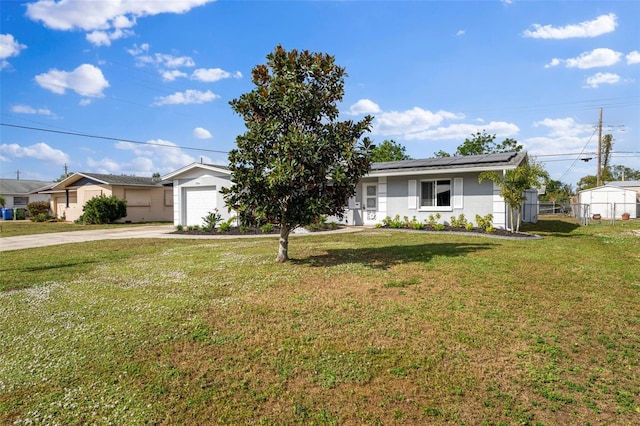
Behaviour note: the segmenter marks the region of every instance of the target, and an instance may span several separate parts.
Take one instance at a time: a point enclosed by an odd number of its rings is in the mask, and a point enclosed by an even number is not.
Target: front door
[[[374,224],[378,222],[377,214],[378,208],[378,188],[377,184],[373,183],[374,184],[365,183],[363,186],[363,190],[364,218],[364,224],[369,225]]]

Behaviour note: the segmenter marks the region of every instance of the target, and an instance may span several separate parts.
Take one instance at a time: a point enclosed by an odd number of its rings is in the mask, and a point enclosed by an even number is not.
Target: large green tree
[[[535,187],[539,188],[548,176],[548,174],[539,163],[524,163],[517,168],[508,170],[504,173],[500,173],[493,171],[482,172],[479,176],[479,182],[486,180],[494,182],[500,189],[500,194],[509,208],[510,216],[511,232],[514,232],[514,228],[513,224],[515,223],[515,232],[519,232],[521,220],[521,209],[522,205],[526,199],[525,192],[527,189]],[[514,214],[517,210],[517,216],[514,223]]]
[[[457,150],[454,155],[459,156],[479,155],[486,154],[506,152],[519,152],[524,148],[515,139],[507,138],[502,142],[498,144],[495,140],[497,135],[491,135],[484,130],[481,132],[477,132],[471,135],[471,138],[466,138],[464,142],[456,148]],[[448,157],[451,155],[445,151],[441,150],[433,154],[437,157]]]
[[[408,160],[412,158],[406,154],[406,147],[398,143],[393,140],[385,140],[380,144],[374,146],[372,150],[372,162],[382,162],[397,161]]]
[[[229,159],[232,183],[230,187],[223,190],[227,206],[239,212],[241,218],[250,215],[280,226],[280,234],[277,261],[282,262],[288,260],[289,233],[296,227],[311,224],[321,215],[342,215],[348,198],[355,194],[356,185],[360,178],[369,171],[371,162],[371,144],[368,138],[360,139],[369,130],[373,117],[367,116],[359,122],[337,121],[339,113],[337,105],[343,98],[346,70],[335,63],[334,57],[326,54],[294,50],[288,51],[278,45],[273,52],[268,54],[266,64],[255,66],[252,71],[253,90],[230,102],[231,108],[245,120],[246,132],[236,138],[237,148],[230,152]]]

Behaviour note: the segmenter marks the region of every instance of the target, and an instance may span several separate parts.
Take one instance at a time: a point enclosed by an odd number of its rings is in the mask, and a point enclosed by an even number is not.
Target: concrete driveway
[[[90,241],[116,239],[149,238],[182,239],[194,239],[198,240],[211,239],[251,238],[268,237],[278,237],[278,234],[240,235],[202,235],[174,234],[175,227],[171,225],[150,225],[148,226],[129,226],[121,228],[76,231],[18,236],[0,238],[0,252],[5,251],[24,249]],[[334,233],[345,232],[354,232],[362,229],[347,227],[328,232]],[[293,233],[290,235],[306,235]],[[322,232],[315,232],[316,235]]]
[[[111,239],[152,238],[193,238],[193,236],[185,235],[171,234],[176,229],[171,225],[152,225],[148,226],[130,227],[76,231],[8,237],[0,238],[0,251],[5,251],[56,245],[62,244]]]

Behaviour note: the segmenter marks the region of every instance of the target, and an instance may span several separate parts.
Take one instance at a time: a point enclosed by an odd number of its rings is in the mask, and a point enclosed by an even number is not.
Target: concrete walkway
[[[114,239],[151,238],[178,239],[193,239],[197,240],[212,239],[278,237],[277,234],[226,235],[200,235],[174,234],[175,229],[174,225],[150,225],[146,226],[115,228],[64,232],[18,236],[0,238],[0,252],[14,250],[49,246],[90,241]],[[363,230],[363,227],[354,228],[348,227],[328,232],[333,233],[352,232]],[[312,233],[292,233],[291,236],[304,235],[318,235],[324,232],[316,232]]]

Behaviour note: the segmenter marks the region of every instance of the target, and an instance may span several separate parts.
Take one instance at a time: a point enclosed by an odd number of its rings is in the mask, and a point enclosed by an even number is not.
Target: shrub
[[[177,226],[176,224],[176,229],[178,232],[183,231],[183,225],[179,224]]]
[[[30,216],[30,220],[34,222],[45,222],[53,220],[53,216],[48,213],[40,213],[36,215],[35,216],[31,215]]]
[[[473,229],[473,223],[469,222],[465,225],[465,229],[468,231],[474,230]]]
[[[27,204],[27,208],[31,221],[38,222],[42,222],[50,220],[52,217],[49,209],[50,207],[48,202],[44,201],[35,201]]]
[[[266,223],[260,227],[261,232],[266,233],[270,233],[272,232],[274,227],[273,224],[269,223]]]
[[[79,220],[81,223],[90,224],[101,224],[112,223],[126,216],[127,214],[127,201],[112,195],[110,196],[101,195],[88,200],[85,204],[83,208],[84,213]]]
[[[217,225],[222,219],[221,215],[216,208],[214,211],[208,213],[206,216],[202,217],[204,223],[202,227],[203,231],[207,232],[211,232]]]
[[[413,217],[409,225],[410,225],[411,228],[415,230],[420,230],[424,229],[424,224],[418,221],[414,215]]]
[[[231,217],[223,222],[221,222],[219,227],[218,228],[218,232],[229,232],[231,229],[231,225],[236,218],[235,216],[231,216]]]
[[[427,221],[426,220],[427,224],[428,225],[435,228],[435,227],[438,223],[438,221],[441,217],[440,213],[436,213],[435,216],[432,214],[429,215]]]
[[[433,226],[436,231],[441,231],[445,230],[446,226],[445,225],[440,223],[437,223]]]
[[[403,227],[404,226],[404,222],[402,221],[401,220],[399,215],[396,215],[393,220],[389,220],[389,227],[398,229]]]
[[[452,227],[461,228],[466,228],[468,222],[464,214],[460,214],[456,219],[455,215],[451,217],[450,223]]]
[[[491,214],[487,214],[487,215],[483,217],[477,214],[476,215],[476,221],[478,225],[478,227],[483,229],[488,232],[492,232],[493,231],[489,231],[489,227],[493,229],[492,225],[493,215]]]

